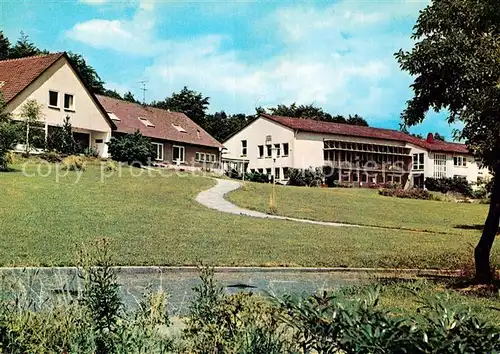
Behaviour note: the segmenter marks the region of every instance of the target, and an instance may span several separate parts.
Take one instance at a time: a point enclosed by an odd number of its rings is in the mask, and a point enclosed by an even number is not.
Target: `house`
[[[406,187],[415,186],[423,187],[425,177],[465,177],[470,182],[474,182],[489,175],[487,170],[479,168],[472,155],[465,145],[435,140],[431,134],[424,140],[393,130],[286,117],[260,114],[257,119],[227,139],[224,144],[227,150],[223,153],[223,167],[267,174],[277,181],[286,182],[288,168],[302,168],[331,166],[331,178],[343,184],[366,187],[374,183],[396,182]]]
[[[6,104],[5,111],[12,113],[14,120],[22,120],[21,109],[26,102],[33,99],[42,105],[43,118],[39,125],[44,132],[46,139],[55,127],[63,125],[65,118],[69,117],[75,139],[81,147],[95,148],[101,157],[109,158],[107,142],[114,136],[133,133],[138,130],[145,136],[151,138],[157,150],[156,162],[164,166],[175,165],[181,167],[215,169],[219,168],[222,145],[183,113],[177,113],[107,97],[94,95],[85,85],[72,65],[66,53],[56,53],[25,58],[0,61],[0,91]],[[16,149],[24,150],[21,144]]]
[[[106,142],[110,139],[112,132],[116,127],[96,97],[85,85],[71,64],[66,53],[52,54],[0,61],[0,91],[6,104],[5,111],[12,113],[13,119],[22,119],[20,115],[21,109],[28,100],[34,99],[43,106],[43,120],[40,124],[45,133],[45,138],[57,126],[61,126],[68,115],[73,128],[75,139],[81,146],[94,147],[102,157],[108,157]],[[22,149],[22,145],[17,148]]]
[[[176,166],[187,169],[198,169],[215,170],[219,169],[222,144],[220,143],[184,114],[126,101],[98,95],[98,100],[105,109],[117,128],[111,133],[115,136],[134,133],[138,130],[143,135],[150,138],[156,148],[156,164],[163,166]]]

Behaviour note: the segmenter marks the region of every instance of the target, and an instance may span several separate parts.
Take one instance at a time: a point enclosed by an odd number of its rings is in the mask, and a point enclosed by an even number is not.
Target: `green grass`
[[[474,229],[481,227],[484,223],[488,209],[488,205],[455,203],[439,201],[431,201],[407,199],[379,196],[377,190],[372,189],[352,188],[316,188],[281,186],[276,186],[277,214],[292,217],[324,221],[330,221],[364,225],[462,235],[478,235],[479,231]],[[243,207],[264,212],[269,212],[269,196],[273,187],[268,184],[248,183],[244,189],[240,189],[230,194],[228,199]]]
[[[89,166],[76,184],[77,173],[71,172],[56,183],[56,175],[26,177],[20,172],[0,173],[0,187],[2,198],[0,204],[0,265],[32,266],[75,265],[75,251],[99,237],[109,237],[117,265],[193,265],[202,262],[209,265],[258,265],[386,267],[456,268],[470,261],[471,245],[477,242],[477,232],[465,232],[459,236],[378,229],[334,228],[286,221],[254,219],[242,216],[223,214],[203,207],[193,199],[199,191],[206,189],[214,184],[213,180],[188,174],[167,176],[156,173],[134,177],[130,173],[140,173],[137,169],[124,169],[121,176],[117,173],[101,182],[99,167]],[[377,208],[382,209],[389,199],[381,199]],[[285,204],[280,190],[278,208]],[[494,256],[494,263],[500,264],[498,252]],[[327,203],[326,198],[321,197],[317,203]],[[30,166],[29,171],[35,171],[35,166]],[[316,193],[329,191],[310,190]],[[386,212],[387,218],[394,213]]]

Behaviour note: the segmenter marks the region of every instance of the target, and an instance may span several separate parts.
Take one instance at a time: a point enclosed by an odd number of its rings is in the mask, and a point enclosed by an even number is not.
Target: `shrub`
[[[75,171],[85,171],[85,163],[84,159],[80,156],[76,156],[72,155],[67,157],[62,160],[62,170]]]
[[[88,147],[83,150],[83,155],[87,157],[93,158],[97,158],[99,157],[99,153],[97,149],[93,147]]]
[[[40,155],[40,158],[50,163],[58,163],[62,161],[62,156],[61,158],[60,154],[55,151],[47,151]]]
[[[77,153],[77,145],[72,132],[72,126],[70,122],[70,117],[67,115],[64,121],[63,126],[54,127],[50,133],[47,137],[46,146],[46,150],[53,151],[57,152],[64,155],[71,155]]]
[[[264,183],[268,183],[269,181],[269,179],[267,175],[266,174],[262,174],[258,172],[254,172],[252,173],[247,173],[245,177],[246,180],[253,182]]]
[[[440,192],[445,194],[451,192],[459,193],[466,197],[471,197],[473,193],[472,188],[470,184],[465,177],[441,178],[437,178],[427,177],[425,181],[425,185],[427,189],[431,191]]]
[[[109,152],[114,160],[121,162],[125,162],[131,165],[147,165],[156,155],[156,149],[151,142],[149,138],[145,137],[138,131],[133,134],[125,135],[117,137],[113,137],[108,144],[109,148]]]
[[[318,167],[314,169],[312,168],[304,169],[288,168],[288,176],[289,180],[288,180],[287,184],[293,186],[320,186],[322,182],[324,176],[323,169]]]
[[[433,200],[434,198],[432,194],[426,190],[418,188],[407,189],[395,188],[385,188],[379,190],[379,194],[383,196],[395,197],[402,198],[414,199]]]

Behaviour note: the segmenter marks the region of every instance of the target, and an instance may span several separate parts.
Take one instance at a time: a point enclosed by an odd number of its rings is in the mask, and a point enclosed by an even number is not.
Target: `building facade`
[[[116,129],[111,133],[115,136],[126,134],[131,134],[138,131],[143,135],[150,138],[156,148],[157,153],[154,163],[159,166],[171,167],[185,169],[216,171],[220,169],[220,161],[222,145],[198,125],[182,113],[173,112],[149,106],[98,95],[98,99],[116,126]]]
[[[434,140],[431,134],[425,141],[394,130],[365,127],[262,114],[253,122],[229,138],[224,144],[223,162],[226,169],[234,168],[240,171],[255,171],[266,174],[283,184],[287,181],[287,168],[302,168],[330,166],[331,178],[340,183],[354,186],[367,187],[373,184],[392,182],[399,183],[405,187],[416,186],[422,187],[426,177],[465,177],[470,182],[475,182],[480,178],[488,178],[488,170],[480,169],[465,145]]]
[[[87,147],[94,147],[103,158],[108,156],[106,143],[110,138],[114,125],[96,98],[86,87],[74,69],[65,53],[47,55],[0,61],[0,91],[6,104],[5,110],[11,114],[14,120],[22,120],[21,111],[24,104],[30,100],[35,100],[42,106],[42,119],[39,123],[46,137],[54,127],[63,125],[65,118],[69,117],[78,143]],[[24,146],[17,146],[19,150],[24,150]]]

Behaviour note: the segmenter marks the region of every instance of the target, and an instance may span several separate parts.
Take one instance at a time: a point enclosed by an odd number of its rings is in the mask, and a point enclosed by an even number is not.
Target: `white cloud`
[[[393,57],[395,51],[409,42],[408,33],[400,33],[390,28],[392,21],[410,18],[409,27],[426,3],[406,0],[379,2],[356,2],[342,0],[323,9],[294,5],[279,9],[256,26],[276,29],[275,37],[283,47],[280,53],[256,61],[248,59],[244,51],[228,50],[225,45],[230,38],[218,35],[207,35],[181,40],[158,40],[155,34],[155,15],[152,2],[142,2],[133,18],[129,20],[93,20],[77,24],[66,34],[70,37],[97,48],[106,48],[130,54],[151,56],[155,61],[141,73],[140,78],[149,80],[148,91],[151,99],[160,99],[185,85],[211,97],[212,109],[216,110],[225,109],[231,112],[252,112],[254,105],[267,106],[282,103],[316,103],[334,114],[358,113],[366,116],[387,114],[389,102],[395,111],[400,108],[394,98],[400,94],[402,80],[407,85],[405,77],[401,74]]]

